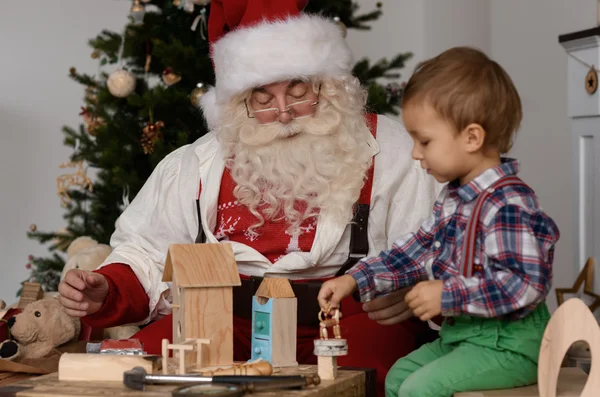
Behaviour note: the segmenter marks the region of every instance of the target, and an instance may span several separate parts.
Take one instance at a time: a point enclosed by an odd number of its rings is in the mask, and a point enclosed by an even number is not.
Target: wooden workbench
[[[71,382],[59,381],[57,373],[52,373],[14,383],[0,388],[0,397],[50,397],[65,396],[72,397],[76,396],[89,397],[171,397],[171,391],[180,386],[148,385],[145,391],[137,391],[128,389],[120,382]],[[269,392],[248,394],[248,396],[259,397],[281,397],[285,392],[285,396],[302,397],[328,397],[332,396],[349,397],[365,397],[366,372],[359,370],[348,370],[340,369],[338,373],[338,378],[333,381],[322,381],[320,385],[308,387],[302,390],[273,391]],[[316,366],[302,365],[298,367],[282,369],[273,375],[288,375],[309,374],[318,372]]]

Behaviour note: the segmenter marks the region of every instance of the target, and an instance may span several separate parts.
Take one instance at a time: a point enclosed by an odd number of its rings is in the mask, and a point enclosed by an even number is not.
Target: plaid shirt
[[[410,286],[427,279],[444,280],[442,296],[442,316],[455,316],[464,314],[482,317],[506,317],[515,319],[524,317],[546,298],[551,286],[554,246],[559,237],[559,231],[555,223],[540,208],[534,192],[526,186],[510,185],[494,190],[485,202],[479,218],[474,259],[474,272],[472,277],[463,277],[459,269],[463,253],[463,240],[468,219],[473,210],[478,195],[504,176],[518,174],[518,162],[511,159],[503,159],[502,164],[487,170],[464,186],[452,181],[445,187],[434,207],[432,216],[425,221],[416,233],[412,233],[395,242],[390,250],[382,251],[377,257],[365,258],[347,272],[354,277],[358,284],[361,301],[365,302],[379,295]]]

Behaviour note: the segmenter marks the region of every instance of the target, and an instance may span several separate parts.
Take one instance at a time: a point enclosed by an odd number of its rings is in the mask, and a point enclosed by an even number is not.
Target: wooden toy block
[[[318,373],[319,377],[323,380],[334,380],[337,376],[337,357],[333,356],[318,356],[317,364],[318,366]]]
[[[141,367],[145,369],[147,373],[156,373],[160,367],[160,356],[156,355],[135,355],[103,354],[63,353],[59,359],[58,378],[61,381],[112,381],[123,382],[123,373],[136,367]]]
[[[202,358],[205,366],[229,365],[233,363],[233,307],[232,288],[241,284],[231,244],[175,244],[169,246],[163,277],[163,281],[172,282],[173,308],[173,345],[183,344],[189,339],[201,339],[210,340],[210,344],[203,349]],[[185,367],[197,364],[193,354],[185,355]]]

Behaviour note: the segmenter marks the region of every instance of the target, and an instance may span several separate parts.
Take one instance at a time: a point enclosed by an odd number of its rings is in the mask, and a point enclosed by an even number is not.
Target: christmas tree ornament
[[[192,91],[190,95],[190,100],[193,106],[197,107],[200,106],[200,99],[207,91],[207,90],[206,86],[202,83],[198,83],[196,87]]]
[[[31,224],[29,228],[30,231],[32,232],[36,232],[37,230],[37,225],[35,224]]]
[[[85,126],[86,126],[87,129],[91,123],[93,119],[93,115],[92,114],[89,110],[88,107],[83,107],[82,105],[81,109],[81,112],[78,114],[83,117],[82,118]]]
[[[116,97],[122,98],[126,97],[131,94],[134,90],[136,86],[136,81],[135,76],[128,71],[123,69],[119,69],[111,74],[107,80],[107,86],[110,93]]]
[[[92,183],[87,175],[82,160],[74,162],[74,161],[65,162],[60,164],[58,168],[70,168],[75,167],[76,169],[73,174],[64,174],[59,176],[56,181],[57,185],[57,193],[61,201],[61,204],[64,208],[72,200],[68,194],[68,189],[72,186],[78,186],[91,192],[93,189]]]
[[[153,153],[156,142],[162,138],[162,134],[161,130],[164,126],[164,124],[161,120],[154,123],[150,122],[149,121],[143,129],[141,140],[141,145],[143,150],[145,154],[149,154]]]
[[[173,3],[173,4],[175,7],[179,7],[181,4],[181,0],[174,0]]]
[[[203,6],[205,6],[209,4],[210,2],[210,0],[192,0],[192,3],[196,5]]]
[[[194,3],[190,0],[182,0],[183,2],[183,8],[186,12],[191,13],[193,13],[195,8],[194,5]]]
[[[202,8],[199,13],[194,20],[190,29],[195,32],[199,23],[201,26],[200,31],[201,37],[205,40],[207,39],[204,32],[207,30],[207,25],[206,8]]]
[[[143,23],[145,12],[145,8],[140,2],[140,0],[134,0],[132,6],[130,10],[130,16],[132,17],[133,21],[135,24],[139,24]]]
[[[376,5],[377,8],[381,8],[383,4],[381,3],[383,2],[377,2]]]
[[[71,75],[72,77],[76,75],[77,72],[75,67],[71,67],[69,70],[70,77]]]
[[[52,240],[52,244],[59,250],[65,252],[70,244],[72,239],[72,235],[71,234],[67,229],[63,227],[56,231],[56,237]]]
[[[96,49],[97,50],[95,50],[91,53],[91,57],[92,59],[96,59],[100,57],[100,51]]]
[[[96,136],[98,133],[98,127],[102,127],[106,123],[103,118],[95,115],[91,112],[87,106],[82,106],[80,115],[83,119],[83,123],[88,133],[92,136]]]
[[[340,18],[336,16],[333,19],[336,24],[340,29],[342,32],[343,37],[346,37],[347,33],[347,29],[346,25],[342,22]]]
[[[98,101],[97,94],[94,88],[95,87],[89,86],[85,88],[85,98],[88,102],[96,104]]]
[[[167,68],[163,71],[162,75],[162,79],[165,84],[169,86],[173,85],[181,80],[181,76],[173,72],[171,68]]]

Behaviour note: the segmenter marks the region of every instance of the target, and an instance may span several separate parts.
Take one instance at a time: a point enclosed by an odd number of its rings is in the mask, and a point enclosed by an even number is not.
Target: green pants
[[[456,392],[517,387],[533,384],[537,381],[537,364],[540,345],[550,315],[544,302],[525,318],[514,321],[481,318],[465,316],[455,317],[453,321],[445,320],[440,331],[440,338],[422,347],[397,361],[388,372],[385,383],[386,397],[451,397]]]

